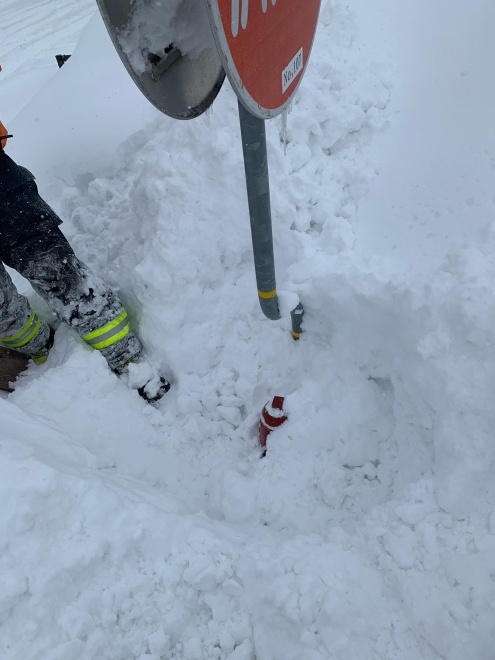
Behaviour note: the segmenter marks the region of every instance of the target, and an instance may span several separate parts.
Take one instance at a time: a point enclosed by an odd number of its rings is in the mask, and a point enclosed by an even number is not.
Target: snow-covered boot
[[[169,381],[158,373],[151,363],[141,354],[119,369],[115,369],[115,372],[124,380],[131,389],[137,390],[140,396],[149,403],[156,403],[169,391],[171,386]]]

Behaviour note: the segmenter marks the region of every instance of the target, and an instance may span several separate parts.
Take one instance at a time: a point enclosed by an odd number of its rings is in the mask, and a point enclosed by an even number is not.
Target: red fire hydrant
[[[279,396],[275,396],[271,402],[267,402],[262,411],[259,426],[259,441],[262,448],[266,448],[266,444],[267,438],[271,431],[280,426],[287,420],[287,414],[283,411],[284,397]]]

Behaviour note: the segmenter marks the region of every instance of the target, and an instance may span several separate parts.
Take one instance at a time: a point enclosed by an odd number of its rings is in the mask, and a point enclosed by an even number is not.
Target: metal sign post
[[[239,101],[239,114],[246,180],[257,286],[260,305],[263,312],[268,319],[275,320],[280,318],[280,314],[276,289],[271,217],[267,153],[264,121],[248,112]]]
[[[214,36],[225,71],[238,97],[241,133],[257,285],[261,310],[270,319],[279,319],[280,315],[276,286],[269,188],[269,176],[264,119],[277,116],[288,106],[301,80],[308,62],[316,28],[321,0],[205,0]],[[300,339],[303,309],[300,303],[291,313],[293,338]]]

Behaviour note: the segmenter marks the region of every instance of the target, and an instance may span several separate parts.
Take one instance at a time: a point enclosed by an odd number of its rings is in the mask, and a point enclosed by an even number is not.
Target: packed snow
[[[8,153],[35,173],[41,193],[64,219],[63,229],[80,258],[118,290],[150,357],[174,383],[162,403],[152,408],[110,372],[103,358],[62,325],[46,366],[30,366],[11,395],[0,398],[0,653],[2,660],[489,660],[495,659],[495,375],[494,234],[495,91],[491,82],[494,6],[489,0],[455,0],[380,2],[324,0],[311,60],[288,115],[267,122],[277,282],[286,300],[301,299],[305,309],[303,339],[293,342],[287,313],[278,321],[267,321],[258,306],[235,94],[226,82],[211,109],[197,120],[177,122],[162,115],[142,97],[119,60],[92,0],[5,0],[0,43],[2,119],[13,135]],[[269,436],[266,456],[262,459],[256,432],[261,409],[274,395],[284,396],[288,420]],[[16,283],[49,322],[54,318],[24,280],[13,273]],[[61,51],[73,55],[59,71],[53,56]]]

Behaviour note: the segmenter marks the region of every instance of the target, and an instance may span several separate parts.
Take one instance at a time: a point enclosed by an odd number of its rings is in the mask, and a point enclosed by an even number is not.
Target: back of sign
[[[225,75],[213,38],[207,14],[199,0],[170,0],[158,3],[147,0],[97,0],[99,9],[114,45],[128,72],[138,87],[153,105],[168,116],[179,119],[193,119],[209,108],[221,88]]]

